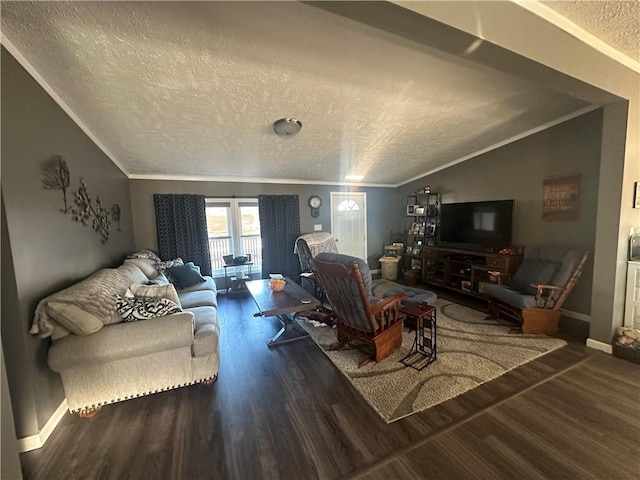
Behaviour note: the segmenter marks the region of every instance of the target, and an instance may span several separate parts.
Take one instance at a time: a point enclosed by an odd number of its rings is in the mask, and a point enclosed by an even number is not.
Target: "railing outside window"
[[[223,267],[224,263],[223,256],[228,254],[231,250],[230,243],[230,237],[225,237],[223,238],[209,238],[209,246],[212,266],[212,270],[223,273]],[[260,271],[262,257],[261,252],[261,240],[260,236],[256,235],[254,236],[246,236],[242,237],[242,246],[244,254],[251,254],[251,258],[254,264],[254,268],[253,271]]]
[[[224,263],[223,256],[228,255],[240,256],[250,254],[253,264],[251,273],[259,275],[261,271],[262,256],[261,251],[261,242],[257,199],[207,199],[207,222],[209,234],[209,245],[213,275],[220,276],[224,274]]]

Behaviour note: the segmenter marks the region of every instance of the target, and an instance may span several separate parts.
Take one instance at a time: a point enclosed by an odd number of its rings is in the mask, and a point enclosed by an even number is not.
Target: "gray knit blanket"
[[[46,306],[48,302],[57,302],[73,304],[100,319],[105,324],[109,323],[116,310],[116,294],[124,295],[131,282],[129,277],[117,269],[100,269],[85,279],[67,288],[49,296],[40,301],[36,309],[30,332],[42,338],[49,337],[57,326],[56,322],[48,315]]]

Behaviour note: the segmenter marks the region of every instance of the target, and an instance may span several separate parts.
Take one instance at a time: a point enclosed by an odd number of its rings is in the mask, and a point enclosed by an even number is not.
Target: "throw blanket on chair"
[[[313,257],[322,252],[334,253],[338,253],[338,249],[332,234],[327,232],[311,232],[313,233],[304,234],[298,237],[298,238],[294,244],[294,253],[298,254],[297,247],[297,240],[302,239],[306,242]]]

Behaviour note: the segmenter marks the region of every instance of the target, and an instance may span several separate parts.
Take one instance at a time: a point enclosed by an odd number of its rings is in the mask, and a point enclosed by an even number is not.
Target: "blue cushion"
[[[483,288],[484,293],[489,296],[515,307],[522,308],[531,308],[536,307],[535,295],[524,294],[520,292],[503,285],[495,284],[486,284]]]
[[[354,261],[356,262],[361,273],[367,296],[371,296],[372,280],[369,266],[363,259],[343,254],[324,252],[320,252],[314,259],[326,262],[333,262],[342,264],[350,270],[352,270]],[[356,285],[354,293],[359,295],[359,291],[357,285]]]
[[[510,285],[513,289],[528,294],[535,295],[536,289],[530,284],[549,284],[561,265],[555,262],[539,260],[534,258],[525,258],[525,259],[511,280]]]
[[[192,262],[190,262],[184,265],[172,266],[167,269],[171,277],[172,281],[178,289],[182,289],[190,287],[199,283],[205,282],[205,280]]]

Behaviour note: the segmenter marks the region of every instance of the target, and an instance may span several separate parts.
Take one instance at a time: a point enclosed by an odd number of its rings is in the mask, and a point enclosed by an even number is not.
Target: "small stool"
[[[417,370],[421,370],[433,362],[437,360],[437,336],[436,307],[424,303],[407,305],[400,309],[400,312],[405,314],[409,320],[415,321],[416,334],[414,342],[409,354],[400,360],[400,362]]]

